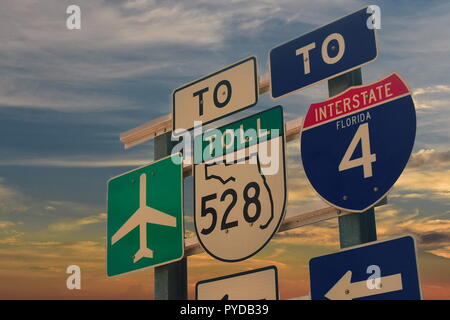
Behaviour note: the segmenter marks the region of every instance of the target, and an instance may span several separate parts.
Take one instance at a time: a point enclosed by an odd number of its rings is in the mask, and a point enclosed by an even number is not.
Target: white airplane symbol
[[[145,257],[148,258],[153,258],[153,251],[147,247],[147,223],[149,223],[167,226],[176,227],[176,218],[172,216],[148,206],[146,202],[146,174],[140,174],[140,192],[139,201],[140,203],[139,208],[119,229],[112,237],[112,245],[114,244],[139,225],[140,231],[140,248],[136,253],[133,260],[134,263]]]

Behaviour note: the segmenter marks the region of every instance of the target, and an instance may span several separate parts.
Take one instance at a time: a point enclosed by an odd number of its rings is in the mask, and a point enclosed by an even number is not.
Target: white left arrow
[[[376,288],[370,289],[367,284],[367,280],[356,282],[351,282],[352,272],[348,270],[342,277],[325,295],[326,298],[332,300],[350,300],[358,298],[381,294],[396,291],[403,289],[402,283],[402,279],[401,274],[397,274],[383,277],[379,278],[380,282],[380,288]]]

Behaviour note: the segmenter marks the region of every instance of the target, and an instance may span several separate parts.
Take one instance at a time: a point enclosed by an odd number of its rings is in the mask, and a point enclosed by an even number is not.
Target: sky
[[[410,234],[415,236],[418,246],[418,260],[422,291],[424,299],[450,299],[450,129],[450,110],[446,109],[450,99],[450,43],[449,39],[450,2],[442,0],[408,0],[363,2],[354,0],[318,1],[294,0],[165,1],[147,0],[2,0],[0,6],[0,299],[153,299],[153,269],[148,269],[115,278],[106,277],[106,183],[109,178],[153,161],[153,140],[126,150],[118,138],[121,133],[170,112],[172,91],[182,85],[251,55],[257,56],[260,75],[266,73],[269,49],[370,4],[381,7],[381,28],[378,32],[379,57],[376,61],[362,68],[363,83],[371,83],[396,71],[404,78],[413,92],[417,115],[417,133],[413,153],[407,167],[388,196],[388,204],[376,209],[377,234],[380,240]],[[334,219],[278,234],[259,254],[245,261],[231,264],[217,261],[204,253],[189,257],[189,298],[193,299],[195,283],[201,280],[270,265],[278,266],[281,299],[309,295],[308,260],[314,257],[339,251],[338,221]],[[329,97],[326,82],[273,102],[267,94],[260,95],[258,105],[242,112],[249,115],[281,103],[287,120],[303,117],[311,103],[322,101]],[[306,180],[300,161],[299,144],[297,140],[287,144],[289,208],[294,208],[318,199]],[[82,290],[68,290],[66,268],[73,264],[80,266],[82,275]],[[66,9],[71,3],[81,7],[81,30],[68,30]],[[186,193],[191,192],[192,178],[185,180]],[[192,209],[186,208],[187,221],[192,218]]]

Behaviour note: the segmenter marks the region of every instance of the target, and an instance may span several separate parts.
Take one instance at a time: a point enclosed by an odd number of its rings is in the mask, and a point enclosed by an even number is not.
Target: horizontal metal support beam
[[[270,73],[268,72],[259,77],[259,93],[260,95],[265,93],[269,91],[270,89]]]
[[[332,207],[320,200],[317,200],[301,206],[301,209],[288,209],[283,222],[278,231],[279,232],[287,231],[292,229],[330,219],[349,214],[352,212],[346,212]],[[203,249],[200,244],[196,236],[185,239],[185,256],[189,256],[202,253]]]
[[[288,209],[284,219],[278,231],[276,232],[282,232],[298,228],[304,226],[335,218],[355,213],[341,210],[330,206],[321,200],[317,200],[304,204],[300,208]],[[199,242],[196,236],[194,236],[189,238],[185,239],[185,257],[201,253],[204,251]],[[388,199],[384,198],[374,205],[374,207],[385,205]]]
[[[301,130],[302,130],[303,122],[304,118],[300,117],[293,120],[285,122],[285,136],[286,142],[288,142],[299,139]]]
[[[137,127],[125,132],[120,135],[120,140],[124,145],[125,149],[132,147],[154,138],[167,132],[172,131],[172,114],[167,114],[163,116],[143,124]],[[270,90],[270,73],[266,73],[259,77],[259,95],[264,94]]]
[[[310,295],[306,295],[308,296],[301,296],[288,299],[286,300],[311,300],[311,299]]]
[[[124,143],[125,149],[129,148],[154,138],[167,132],[172,131],[172,114],[167,114],[128,131],[120,135],[120,140]]]

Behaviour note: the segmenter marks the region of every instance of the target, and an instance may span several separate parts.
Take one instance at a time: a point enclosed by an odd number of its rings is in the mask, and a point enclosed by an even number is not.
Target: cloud
[[[0,80],[0,106],[32,108],[44,108],[60,110],[81,111],[93,111],[103,109],[126,109],[130,110],[138,108],[135,102],[129,99],[111,94],[108,96],[90,92],[86,92],[86,88],[70,89],[73,91],[63,91],[58,88],[47,87],[38,89],[26,81],[20,81],[9,79]],[[6,87],[14,88],[10,91],[6,93]]]
[[[448,106],[450,101],[450,97],[446,97],[420,98],[415,97],[413,98],[416,111],[419,113],[435,112],[439,111]]]
[[[422,88],[417,88],[413,90],[413,94],[416,95],[420,95],[434,93],[450,93],[450,86],[446,85],[433,85],[435,86],[431,86]]]
[[[93,212],[100,212],[103,206],[88,205],[84,203],[69,201],[38,199],[29,196],[25,196],[23,192],[11,187],[6,187],[8,181],[0,177],[0,238],[3,244],[17,244],[20,239],[28,240],[35,236],[34,241],[41,240],[48,241],[49,237],[54,237],[48,234],[49,227],[51,231],[66,230],[75,230],[79,229],[83,226],[101,222],[106,219],[106,214],[102,213],[92,216],[87,216]],[[57,218],[66,220],[54,223]],[[15,232],[14,236],[5,232]],[[40,230],[45,230],[45,232],[37,232]]]
[[[9,235],[4,238],[1,238],[0,240],[0,244],[3,245],[8,245],[13,246],[20,245],[25,234],[24,232],[20,232],[15,230],[10,230],[7,234]]]
[[[318,199],[318,197],[306,180],[306,178],[300,178],[293,180],[292,178],[288,183],[289,186],[288,191],[288,197],[289,205],[299,205],[305,202],[310,202]]]
[[[337,246],[339,245],[339,236],[337,227],[335,219],[331,221],[326,221],[292,230],[278,233],[274,236],[273,241],[277,243],[303,245]]]
[[[25,205],[24,203],[26,200],[24,195],[14,187],[10,185],[9,181],[1,177],[0,178],[0,215],[4,214],[9,215],[19,212],[23,212],[29,209],[29,206]]]
[[[445,199],[449,197],[450,193],[450,150],[421,149],[412,154],[409,161],[406,169],[395,184],[391,197],[408,198],[418,198],[423,199],[438,198]]]
[[[0,54],[0,66],[3,76],[0,82],[0,105],[20,107],[48,108],[78,112],[88,110],[135,109],[144,107],[133,96],[119,92],[124,79],[149,78],[159,85],[168,77],[192,75],[197,78],[205,70],[214,70],[217,66],[216,52],[237,35],[257,37],[262,34],[270,21],[277,20],[286,23],[300,22],[314,25],[335,16],[337,10],[344,13],[342,6],[360,6],[358,1],[344,0],[334,3],[323,0],[316,1],[316,10],[297,10],[300,5],[309,5],[308,1],[283,0],[276,3],[272,1],[242,1],[224,2],[202,1],[98,1],[80,0],[76,3],[81,7],[81,30],[67,30],[65,10],[68,4],[64,1],[53,0],[37,3],[31,0],[23,0],[20,5],[15,0],[5,0],[0,3],[0,11],[5,13],[0,22],[0,36],[2,40],[2,50]],[[210,59],[205,59],[204,52],[210,52]],[[167,88],[168,96],[173,88]],[[112,84],[117,90],[111,90]]]
[[[66,45],[70,48],[81,47],[87,49],[90,45],[92,49],[105,48],[121,48],[125,46],[132,47],[164,43],[188,44],[192,46],[200,44],[210,44],[219,42],[221,38],[220,28],[222,27],[222,20],[219,15],[208,11],[200,6],[189,6],[182,2],[175,2],[166,1],[157,3],[152,1],[142,2],[139,8],[133,8],[131,3],[120,3],[108,1],[98,1],[80,0],[76,3],[81,7],[81,30],[73,31],[66,30],[66,18],[65,11],[67,4],[56,0],[51,0],[38,4],[31,0],[24,0],[20,6],[13,0],[2,1],[2,11],[10,13],[4,17],[3,24],[12,23],[16,28],[13,34],[4,34],[9,41],[7,43],[8,47],[19,49],[28,48],[26,41],[33,43],[39,43],[43,47],[50,47],[56,44],[60,46]]]
[[[427,55],[435,53],[445,53],[449,51],[450,45],[442,40],[449,29],[442,27],[450,17],[450,6],[447,1],[431,6],[420,6],[417,4],[416,10],[411,11],[404,7],[393,8],[393,11],[400,10],[404,11],[401,18],[397,19],[382,19],[382,23],[389,23],[388,28],[394,32],[383,34],[383,37],[389,39],[389,42],[396,41],[397,46],[390,45],[388,49],[392,52],[408,52],[410,56],[417,56],[422,53]],[[412,33],[407,29],[404,28],[404,23],[413,25],[416,32]],[[398,37],[400,33],[403,37]],[[419,43],[422,45],[417,45]]]
[[[70,249],[76,251],[83,254],[88,253],[95,253],[99,256],[101,256],[105,253],[106,249],[104,245],[99,243],[95,241],[78,241],[78,242],[71,244],[67,244],[62,247],[65,249]]]
[[[401,175],[394,188],[395,192],[407,193],[412,194],[416,194],[420,196],[420,198],[426,199],[435,198],[448,198],[450,195],[450,169],[437,169],[433,168],[428,170],[407,170]]]
[[[17,225],[17,223],[10,221],[1,221],[0,219],[0,229],[5,229],[10,227],[13,226]]]
[[[448,85],[441,84],[425,87],[417,88],[413,90],[413,98],[417,111],[424,113],[435,112],[440,111],[448,106],[450,102],[450,86]]]
[[[419,237],[419,242],[422,244],[426,245],[430,245],[450,243],[450,232],[450,228],[448,229],[449,231],[447,232],[429,232],[424,234],[420,234]]]
[[[287,182],[288,184],[288,196],[289,206],[297,206],[303,203],[313,201],[319,198],[309,183],[302,167],[300,163],[300,148],[299,143],[289,143],[286,148],[287,160],[286,167],[287,165],[287,173],[289,178]]]
[[[51,247],[58,246],[62,244],[62,242],[58,241],[39,241],[35,242],[30,242],[29,244],[33,246],[42,247]]]
[[[404,232],[410,232],[421,235],[420,239],[424,244],[429,243],[439,242],[439,244],[443,240],[449,239],[450,233],[450,220],[439,219],[435,219],[428,217],[425,218],[407,219],[403,215],[402,219],[404,222],[396,222],[396,228],[403,229]]]
[[[77,230],[85,226],[99,223],[103,223],[106,219],[107,215],[106,213],[100,213],[100,214],[92,216],[90,216],[75,220],[71,221],[61,222],[54,223],[49,225],[48,228],[49,230],[59,232],[65,232]]]
[[[392,204],[377,208],[376,212],[377,220],[377,231],[379,238],[390,238],[400,236],[407,234],[413,235],[417,241],[419,248],[425,248],[429,253],[440,252],[444,248],[450,245],[450,221],[448,217],[449,212],[442,212],[438,214],[427,215],[418,209],[410,211]]]
[[[0,201],[6,199],[13,198],[18,196],[18,192],[16,191],[12,188],[7,185],[7,181],[4,178],[0,177]]]
[[[0,160],[0,165],[9,166],[26,166],[49,167],[74,168],[89,168],[112,167],[138,167],[152,162],[148,159],[112,159],[110,158],[102,160],[98,160],[98,155],[93,159],[88,157],[76,159],[76,157],[45,158],[38,158],[34,159],[32,158],[17,160]]]
[[[57,0],[51,0],[39,3],[29,0],[25,0],[19,5],[16,1],[8,0],[0,2],[0,11],[4,13],[0,22],[0,36],[2,40],[2,50],[0,54],[0,67],[3,71],[0,83],[0,105],[20,107],[50,108],[61,110],[83,111],[87,110],[137,108],[142,107],[132,96],[111,90],[111,85],[116,86],[125,79],[156,75],[166,75],[169,69],[176,71],[180,63],[186,65],[187,60],[177,62],[168,52],[176,52],[183,48],[193,48],[217,45],[223,41],[222,22],[216,15],[199,7],[186,10],[182,2],[170,6],[148,2],[146,8],[135,10],[110,2],[81,0],[76,3],[81,7],[82,17],[82,30],[67,30],[65,10],[68,4]]]
[[[427,251],[437,256],[444,257],[442,258],[450,259],[450,246],[446,246],[446,247],[433,250],[432,250]]]
[[[417,152],[412,154],[408,164],[408,168],[432,167],[444,165],[450,165],[450,150],[444,150],[426,149],[422,149]]]

